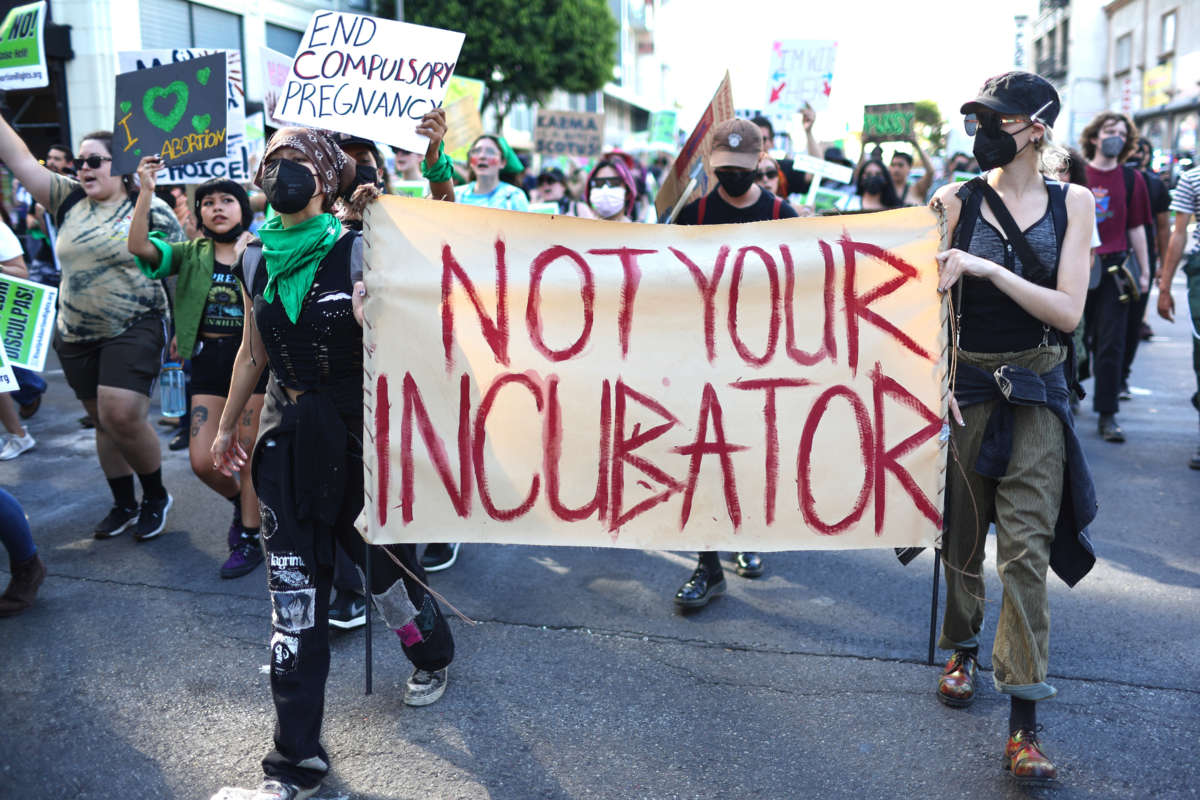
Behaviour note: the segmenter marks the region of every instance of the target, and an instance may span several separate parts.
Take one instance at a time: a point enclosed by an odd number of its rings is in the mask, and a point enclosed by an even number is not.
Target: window
[[[1176,33],[1177,11],[1173,10],[1162,16],[1160,27],[1159,56],[1162,57],[1173,53],[1176,45]]]
[[[242,51],[242,19],[240,15],[182,0],[143,0],[140,4],[140,17],[142,32],[142,48],[147,49],[171,49],[181,47],[199,47]]]
[[[303,37],[303,32],[268,23],[266,27],[266,43],[268,48],[290,55],[296,55]]]
[[[1069,20],[1063,20],[1060,26],[1062,40],[1060,49],[1061,55],[1061,67],[1064,72],[1068,67],[1068,55],[1070,51],[1069,26]]]
[[[1117,38],[1114,53],[1114,74],[1120,74],[1131,70],[1132,56],[1132,33],[1127,33]]]

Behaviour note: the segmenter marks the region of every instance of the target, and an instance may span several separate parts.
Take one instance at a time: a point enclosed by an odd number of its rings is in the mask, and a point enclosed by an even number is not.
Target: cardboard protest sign
[[[0,393],[12,392],[19,390],[19,384],[11,367],[7,360],[4,352],[4,348],[0,347]]]
[[[464,39],[461,33],[355,14],[330,11],[316,11],[309,23],[274,115],[278,120],[354,134],[414,152],[425,152],[429,141],[415,130],[422,116],[442,103]]]
[[[10,364],[35,371],[44,370],[45,360],[52,340],[56,310],[57,289],[34,282],[7,276],[0,276],[0,334],[3,338],[3,349]]]
[[[599,158],[603,152],[604,118],[603,113],[596,113],[538,109],[534,133],[534,151],[547,156],[563,155],[586,158]]]
[[[46,67],[44,43],[44,28],[47,4],[43,1],[17,6],[9,10],[0,27],[0,91],[45,87],[49,85],[49,74]]]
[[[445,152],[458,161],[463,162],[467,160],[469,146],[484,133],[482,120],[474,98],[469,96],[465,96],[445,104],[447,131],[443,140]]]
[[[915,103],[899,103],[901,104],[864,105],[863,141],[883,141],[912,138],[914,130]]]
[[[183,164],[225,156],[227,149],[225,89],[225,58],[221,54],[204,58],[116,75],[116,121],[114,126],[113,175],[134,173],[141,156],[160,153],[165,163]]]
[[[156,49],[136,51],[122,51],[118,53],[119,72],[125,72],[153,68],[164,64],[177,63],[218,54],[224,54],[226,61],[225,102],[226,111],[227,147],[225,156],[191,163],[166,164],[157,177],[160,183],[198,184],[213,178],[228,178],[241,183],[249,182],[253,178],[254,147],[245,137],[245,97],[241,55],[239,51],[198,48],[182,49]]]
[[[714,95],[678,155],[670,170],[665,173],[662,186],[654,202],[659,219],[665,218],[681,199],[688,199],[707,192],[710,185],[715,179],[707,166],[708,157],[711,150],[711,133],[714,125],[734,117],[734,107],[728,71],[726,73]],[[697,183],[689,190],[693,174]]]
[[[673,110],[666,110],[651,113],[648,145],[660,145],[673,152],[677,146],[678,112]]]
[[[767,116],[795,114],[809,104],[816,112],[827,109],[831,93],[836,54],[837,42],[821,40],[781,40],[773,42],[770,58],[766,110]]]
[[[274,116],[274,111],[283,93],[292,65],[292,56],[266,47],[261,47],[260,54],[263,71],[264,90],[263,111],[267,123],[273,127],[283,127],[288,124],[277,120]]]
[[[372,542],[464,541],[696,550],[779,550],[930,545],[941,530],[946,389],[943,303],[937,292],[937,219],[927,208],[904,209],[857,218],[815,218],[735,225],[691,226],[624,225],[385,197],[368,208],[365,325],[365,537]]]

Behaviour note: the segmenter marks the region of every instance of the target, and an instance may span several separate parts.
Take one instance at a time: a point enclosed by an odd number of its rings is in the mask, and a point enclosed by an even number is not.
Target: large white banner
[[[943,469],[944,372],[941,301],[936,291],[937,228],[933,212],[918,208],[861,216],[695,227],[624,224],[508,212],[385,196],[367,215],[365,467],[368,499],[365,536],[372,542],[469,541],[678,549],[768,550],[929,545],[939,533]]]

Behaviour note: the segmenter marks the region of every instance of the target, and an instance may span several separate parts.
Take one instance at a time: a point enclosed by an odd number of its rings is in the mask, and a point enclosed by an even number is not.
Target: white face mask
[[[620,187],[596,187],[591,190],[589,197],[589,203],[599,216],[606,219],[619,215],[624,211],[625,206],[626,190]]]

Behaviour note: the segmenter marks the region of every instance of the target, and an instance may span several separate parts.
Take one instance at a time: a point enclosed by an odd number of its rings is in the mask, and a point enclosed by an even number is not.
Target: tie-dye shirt
[[[490,192],[481,194],[476,192],[476,182],[472,182],[455,188],[456,202],[461,204],[511,210],[520,211],[530,211],[528,199],[521,189],[505,182],[501,182]]]
[[[154,313],[167,314],[167,297],[161,284],[144,276],[128,249],[127,242],[134,204],[129,198],[123,196],[111,202],[98,203],[84,197],[69,208],[57,236],[56,253],[62,268],[57,325],[61,338],[68,343],[117,337],[144,316]],[[169,241],[183,241],[185,236],[172,210],[161,199],[153,198],[150,212],[150,230],[161,231]],[[54,216],[67,197],[81,185],[77,180],[54,174],[52,178],[49,211]]]

